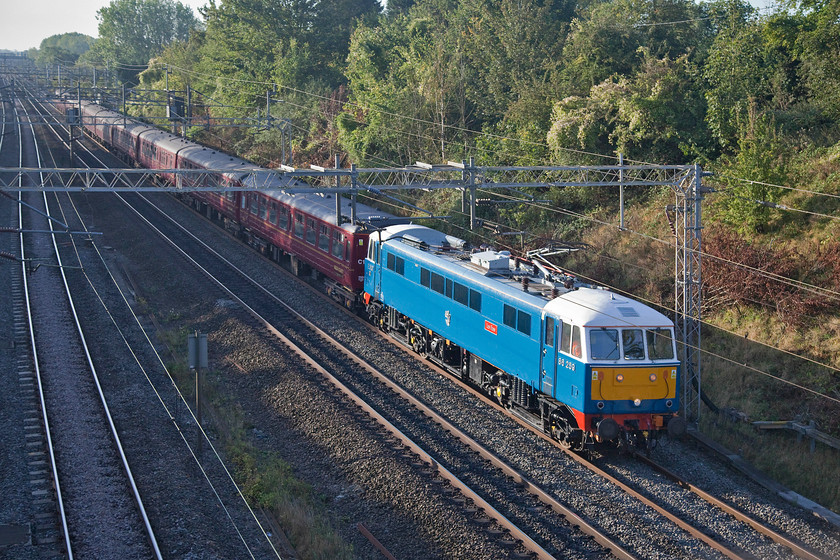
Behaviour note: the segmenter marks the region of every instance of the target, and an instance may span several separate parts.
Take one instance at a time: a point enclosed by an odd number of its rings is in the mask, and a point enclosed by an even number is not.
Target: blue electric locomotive
[[[388,227],[371,234],[365,264],[365,303],[369,317],[383,328],[401,336],[419,353],[426,354],[482,387],[503,406],[518,405],[540,416],[544,428],[565,445],[579,448],[593,441],[624,441],[639,445],[665,430],[675,436],[685,432],[685,422],[679,415],[679,367],[673,333],[673,324],[667,317],[642,304],[609,291],[577,284],[573,278],[538,264],[511,257],[508,252],[473,251],[461,240],[422,226],[408,224]]]

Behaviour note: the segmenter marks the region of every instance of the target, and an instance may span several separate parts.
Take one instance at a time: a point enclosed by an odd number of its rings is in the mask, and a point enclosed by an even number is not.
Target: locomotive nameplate
[[[497,335],[498,331],[497,327],[498,326],[487,320],[485,320],[485,327],[484,325],[485,330],[495,335]]]

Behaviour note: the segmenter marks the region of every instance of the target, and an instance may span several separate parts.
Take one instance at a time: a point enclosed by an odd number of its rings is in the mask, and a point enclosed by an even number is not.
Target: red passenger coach
[[[251,177],[245,179],[244,187],[261,185],[258,189],[241,192],[239,220],[245,236],[267,254],[276,259],[283,255],[290,255],[293,271],[302,275],[309,267],[326,277],[327,289],[331,296],[348,306],[353,306],[364,285],[364,262],[370,229],[393,222],[396,218],[364,204],[355,204],[355,223],[351,223],[352,205],[349,199],[340,198],[340,218],[337,219],[335,194],[289,194],[279,190],[293,185],[305,187],[305,183],[291,182],[278,176],[268,181],[263,177]]]

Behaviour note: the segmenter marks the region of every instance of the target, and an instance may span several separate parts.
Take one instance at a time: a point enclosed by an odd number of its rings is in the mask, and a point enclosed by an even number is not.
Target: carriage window
[[[454,298],[457,302],[467,306],[469,299],[469,295],[467,287],[463,285],[456,282],[454,285]]]
[[[512,328],[516,329],[516,310],[512,307],[505,304],[503,312],[503,320],[504,324]]]
[[[234,202],[235,198],[235,192],[233,191],[229,191],[226,193],[226,197],[229,202]]]
[[[304,228],[304,219],[302,215],[296,214],[295,216],[294,235],[299,238],[303,238]]]
[[[544,342],[546,346],[554,346],[554,336],[555,322],[553,318],[547,317],[545,321],[545,335]]]
[[[660,328],[654,329],[646,330],[647,343],[648,347],[648,352],[651,360],[662,359],[674,359],[674,353],[672,339],[672,332],[670,328]]]
[[[266,218],[266,202],[264,198],[258,196],[259,200],[259,214],[260,219],[265,220]]]
[[[439,293],[443,294],[445,290],[445,286],[444,277],[436,273],[431,273],[431,289]]]
[[[280,206],[278,214],[278,219],[277,224],[279,228],[284,230],[288,229],[289,223],[289,209],[283,206]]]
[[[476,311],[481,312],[481,293],[471,289],[469,290],[470,296],[469,305],[471,309]]]
[[[337,231],[333,231],[332,251],[332,255],[337,258],[342,260],[344,259],[345,239],[344,235]]]
[[[624,359],[631,360],[640,360],[645,358],[643,338],[641,329],[622,329],[622,346]]]
[[[306,219],[306,242],[315,245],[316,240],[315,238],[317,233],[314,220],[310,219]]]
[[[602,328],[590,331],[590,355],[593,360],[615,360],[619,358],[618,339],[618,331],[614,329]]]
[[[430,271],[427,269],[421,268],[420,280],[422,286],[429,287],[431,286],[430,277]]]
[[[253,195],[250,195],[250,213],[256,215],[258,212],[258,202],[257,197],[255,194],[251,194]]]
[[[327,226],[321,225],[320,228],[320,233],[318,243],[321,250],[328,252],[329,250],[330,235]]]
[[[531,315],[506,304],[505,303],[503,310],[503,320],[504,324],[521,332],[529,336],[531,332]]]
[[[275,224],[277,219],[277,206],[276,202],[271,202],[269,213],[269,219],[268,221],[273,224]]]
[[[519,310],[518,312],[517,329],[524,334],[530,336],[531,332],[531,315],[523,311]]]

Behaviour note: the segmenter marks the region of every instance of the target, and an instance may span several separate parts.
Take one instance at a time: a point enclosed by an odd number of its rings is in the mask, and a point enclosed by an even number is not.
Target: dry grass
[[[840,479],[837,475],[840,470],[840,452],[817,443],[814,452],[810,452],[810,442],[805,438],[800,442],[795,434],[783,431],[775,432],[759,432],[746,424],[728,422],[705,412],[700,425],[702,431],[734,452],[775,480],[813,501],[836,512],[840,512]]]

